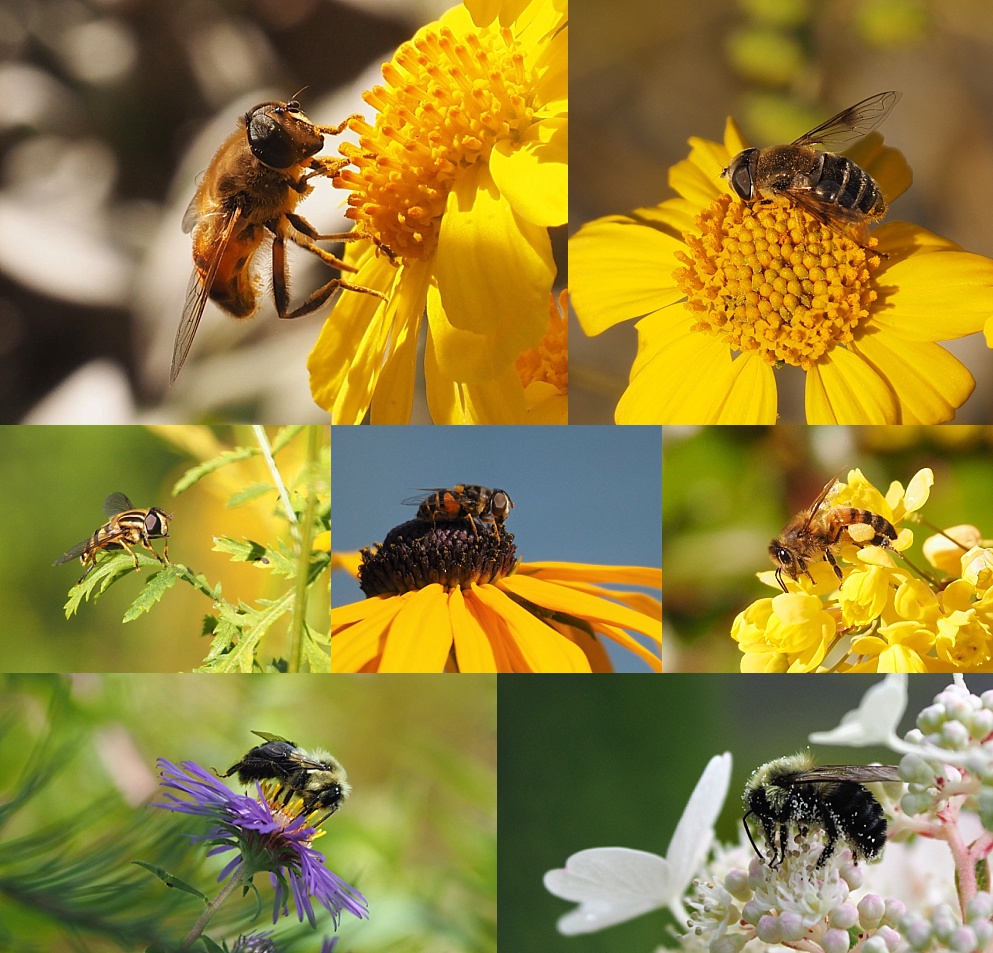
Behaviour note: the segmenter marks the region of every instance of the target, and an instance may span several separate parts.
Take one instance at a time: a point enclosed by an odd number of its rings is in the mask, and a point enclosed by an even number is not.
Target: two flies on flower
[[[459,484],[452,488],[435,488],[422,490],[428,496],[420,495],[404,499],[403,505],[418,505],[415,520],[432,523],[467,520],[474,535],[478,538],[480,529],[490,525],[498,538],[511,509],[515,506],[507,491],[474,484]]]
[[[237,130],[228,137],[212,159],[183,218],[183,230],[192,233],[194,267],[174,345],[170,381],[174,382],[187,358],[208,298],[235,318],[250,318],[258,308],[261,289],[257,258],[265,247],[270,253],[272,293],[279,318],[290,319],[312,313],[342,289],[386,299],[381,292],[338,277],[329,280],[295,307],[290,306],[286,245],[288,241],[304,249],[341,273],[359,270],[319,246],[318,242],[372,241],[391,261],[396,259],[392,251],[376,239],[358,232],[322,234],[294,209],[313,189],[310,180],[316,177],[334,178],[350,161],[316,156],[324,145],[324,136],[341,134],[353,119],[362,119],[361,115],[350,116],[336,127],[311,123],[296,99],[259,103],[242,117]]]
[[[139,568],[137,556],[132,547],[140,545],[149,550],[163,566],[170,565],[168,554],[169,520],[173,517],[157,507],[143,508],[134,507],[128,497],[120,492],[114,492],[106,498],[103,509],[104,513],[109,519],[88,538],[74,545],[52,564],[57,566],[79,558],[85,570],[77,585],[81,583],[96,566],[96,559],[100,552],[123,548],[131,555],[135,570]],[[159,538],[165,539],[163,557],[155,550],[150,541]]]
[[[734,156],[721,174],[736,195],[748,204],[782,198],[790,201],[820,222],[866,248],[869,240],[868,223],[883,218],[887,209],[887,203],[878,185],[866,171],[845,156],[812,148],[815,144],[825,147],[841,145],[862,138],[883,122],[903,94],[896,91],[887,91],[872,96],[840,112],[787,145],[746,149]]]
[[[214,771],[221,779],[236,774],[240,783],[248,787],[258,781],[268,802],[274,807],[309,819],[312,814],[322,813],[318,820],[308,821],[308,826],[316,828],[338,810],[351,791],[346,772],[338,760],[324,749],[306,751],[287,739],[267,732],[252,731],[265,742],[252,748],[223,774]]]

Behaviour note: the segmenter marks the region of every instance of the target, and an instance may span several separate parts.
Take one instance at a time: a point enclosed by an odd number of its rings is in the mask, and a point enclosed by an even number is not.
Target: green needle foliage
[[[133,547],[140,569],[154,569],[122,617],[126,623],[155,610],[167,591],[181,582],[201,593],[212,607],[204,619],[201,632],[212,640],[199,672],[331,671],[328,629],[317,629],[307,621],[306,608],[312,587],[328,583],[330,551],[311,548],[316,536],[330,530],[330,451],[326,428],[307,426],[281,427],[270,446],[263,428],[253,428],[259,445],[230,449],[189,469],[173,486],[173,496],[194,491],[198,483],[211,474],[261,455],[267,462],[272,480],[254,483],[232,493],[226,504],[230,509],[253,502],[267,495],[275,495],[274,515],[286,528],[269,541],[215,537],[212,550],[229,555],[230,561],[248,563],[284,581],[279,597],[257,600],[256,604],[229,601],[223,594],[221,582],[212,583],[183,564],[164,565],[150,554]],[[119,548],[99,554],[94,568],[70,590],[64,610],[67,619],[135,570],[131,553]],[[285,617],[290,637],[289,657],[261,661],[262,639]],[[281,471],[276,456],[294,441],[303,441],[306,448],[304,464],[292,476]]]

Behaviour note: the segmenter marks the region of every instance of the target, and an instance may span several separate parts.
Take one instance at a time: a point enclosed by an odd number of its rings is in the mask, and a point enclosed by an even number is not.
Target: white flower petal
[[[649,852],[617,847],[588,849],[574,854],[567,860],[565,869],[547,871],[544,877],[544,887],[557,896],[580,903],[580,907],[559,919],[558,928],[563,934],[572,935],[596,931],[633,918],[668,904],[672,890],[670,867],[665,859]]]
[[[678,897],[682,894],[703,862],[711,843],[715,823],[723,807],[729,787],[732,760],[729,752],[711,758],[693,791],[670,842],[666,857],[671,866]]]
[[[885,744],[892,747],[898,725],[907,705],[907,676],[903,674],[891,674],[871,687],[865,694],[858,708],[845,714],[839,726],[829,731],[811,733],[809,740],[815,744],[833,744],[857,747],[878,744]]]

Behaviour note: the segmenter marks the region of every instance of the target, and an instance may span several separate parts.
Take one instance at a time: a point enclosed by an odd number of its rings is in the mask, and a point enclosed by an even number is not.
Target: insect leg
[[[843,573],[838,565],[832,552],[828,547],[824,552],[825,559],[829,562],[839,580],[843,580]]]

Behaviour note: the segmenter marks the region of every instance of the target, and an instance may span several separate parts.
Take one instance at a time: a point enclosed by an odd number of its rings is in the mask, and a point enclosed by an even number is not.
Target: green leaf
[[[271,483],[259,482],[248,486],[237,492],[230,498],[226,504],[226,508],[233,508],[255,500],[261,497],[275,492],[275,488]]]
[[[287,445],[300,433],[305,430],[307,425],[291,425],[280,428],[271,446],[271,451],[274,456]]]
[[[260,454],[260,450],[256,448],[248,448],[240,447],[223,453],[188,470],[173,486],[172,495],[176,496],[188,489],[206,476],[224,467],[250,458]]]
[[[97,563],[87,576],[70,590],[68,600],[63,609],[67,619],[75,614],[84,599],[94,601],[115,582],[119,579],[134,572],[134,563],[131,556],[124,550],[108,552],[107,556],[98,556]],[[136,550],[139,566],[149,566],[162,567],[158,561],[146,553]]]
[[[161,570],[150,577],[135,600],[127,610],[123,618],[124,623],[133,621],[149,610],[152,606],[160,600],[166,591],[174,586],[184,575],[188,571],[183,567],[173,566]]]
[[[250,540],[236,540],[222,536],[214,538],[213,550],[217,552],[228,553],[235,562],[251,562],[264,566],[268,564],[269,556],[267,548],[263,544]]]
[[[160,867],[140,860],[133,860],[132,864],[144,868],[160,879],[165,885],[191,894],[201,899],[205,904],[210,902],[209,898],[196,888]]]

